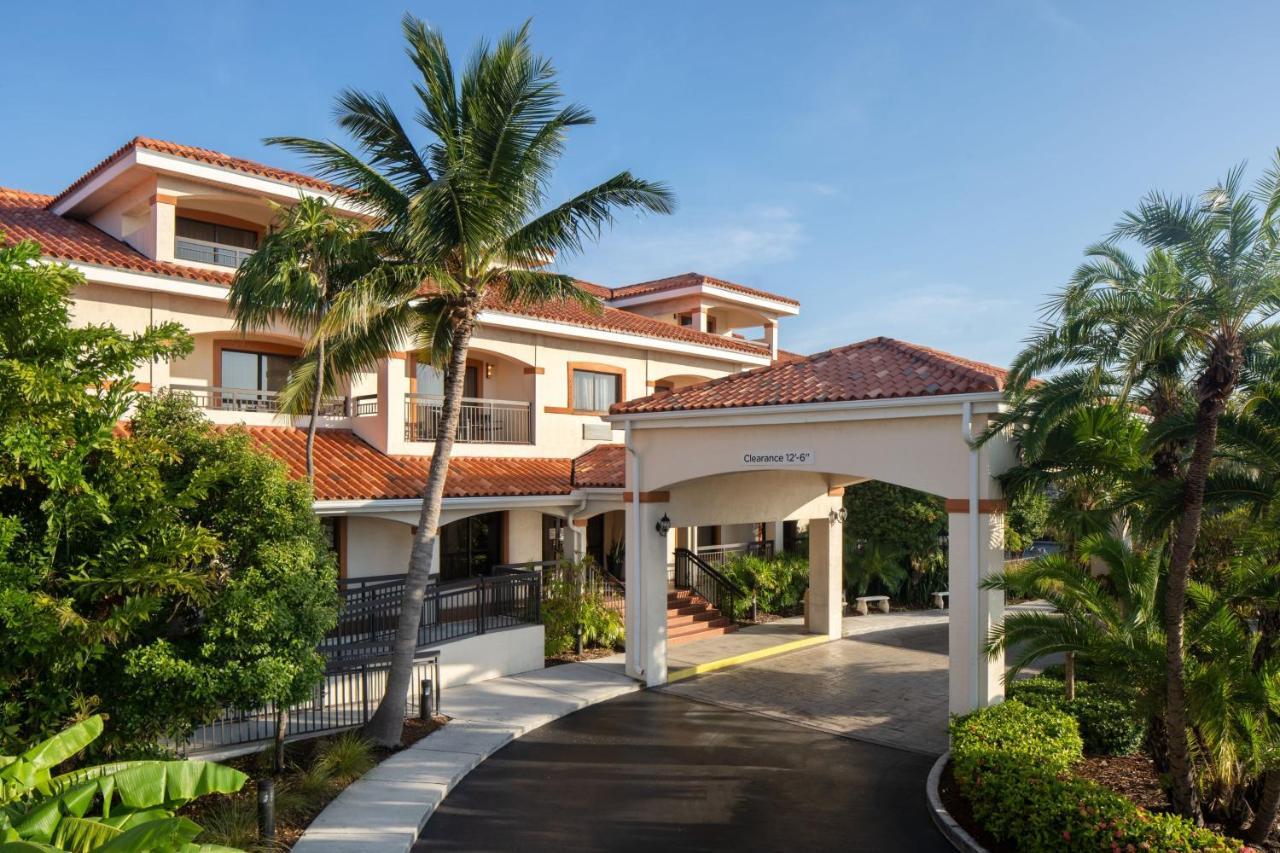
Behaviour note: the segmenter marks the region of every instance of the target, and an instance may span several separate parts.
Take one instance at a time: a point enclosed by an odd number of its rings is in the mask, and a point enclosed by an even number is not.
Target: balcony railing
[[[253,250],[185,237],[176,237],[175,241],[174,252],[177,259],[237,268],[241,265],[253,254]]]
[[[230,388],[217,386],[171,385],[169,389],[170,393],[190,399],[197,408],[222,411],[279,413],[280,409],[279,392],[265,390]],[[348,415],[346,397],[336,397],[323,400],[320,412],[321,416],[340,417]]]
[[[531,405],[527,402],[472,398],[463,398],[456,441],[462,443],[531,444]],[[443,397],[406,394],[405,435],[407,441],[435,441],[438,436],[443,415]]]

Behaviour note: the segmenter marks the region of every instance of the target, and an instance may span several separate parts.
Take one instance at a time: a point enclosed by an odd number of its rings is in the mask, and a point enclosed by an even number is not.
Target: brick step
[[[668,639],[668,645],[677,645],[686,642],[695,641],[735,632],[739,629],[736,624],[728,624],[722,627],[710,628],[696,633],[673,636],[669,634]]]
[[[716,618],[668,628],[668,638],[698,633],[705,633],[712,629],[725,627],[732,624],[729,620],[717,614]]]
[[[679,601],[686,601],[695,597],[693,592],[689,590],[680,590],[676,591],[669,591],[668,594],[667,599],[669,603]]]
[[[705,602],[691,602],[682,606],[672,607],[669,606],[667,610],[668,618],[676,616],[690,615],[714,610],[710,605]]]
[[[667,621],[668,628],[702,622],[706,622],[723,617],[717,610],[708,609],[702,612],[684,615],[674,615],[668,614]]]

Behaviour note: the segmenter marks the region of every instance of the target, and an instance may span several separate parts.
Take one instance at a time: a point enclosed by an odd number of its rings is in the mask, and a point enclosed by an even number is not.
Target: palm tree
[[[281,398],[281,410],[289,414],[309,413],[306,446],[306,468],[308,480],[314,482],[314,439],[325,390],[338,382],[327,346],[332,336],[323,324],[337,296],[374,268],[377,259],[359,221],[338,213],[326,200],[306,196],[293,206],[279,209],[275,229],[237,271],[229,293],[229,305],[240,332],[266,328],[276,322],[284,322],[307,338],[305,361],[296,364]]]
[[[1269,347],[1279,330],[1271,320],[1280,303],[1280,250],[1275,215],[1280,208],[1280,150],[1273,166],[1251,194],[1242,188],[1242,169],[1238,168],[1198,199],[1173,199],[1154,193],[1117,225],[1116,236],[1136,239],[1151,248],[1166,251],[1174,258],[1184,278],[1185,296],[1172,321],[1195,346],[1189,385],[1194,390],[1195,430],[1183,477],[1180,514],[1173,527],[1166,591],[1166,716],[1174,807],[1197,822],[1201,817],[1187,732],[1189,725],[1184,667],[1186,604],[1190,571],[1205,504],[1205,488],[1215,454],[1219,424],[1253,349]]]
[[[458,424],[468,348],[481,308],[495,300],[530,303],[564,299],[595,307],[597,300],[577,287],[572,277],[546,269],[549,260],[577,254],[625,209],[669,214],[675,201],[665,185],[641,180],[624,171],[556,206],[546,207],[548,187],[569,129],[594,122],[584,107],[564,104],[552,63],[531,51],[528,24],[492,45],[482,44],[458,78],[442,36],[408,14],[402,24],[408,55],[420,76],[413,87],[419,105],[415,118],[426,135],[425,145],[416,144],[384,96],[346,90],[338,99],[337,123],[355,139],[358,153],[332,142],[288,136],[269,140],[305,155],[322,175],[344,184],[372,218],[384,264],[381,272],[338,300],[330,323],[352,339],[379,339],[389,352],[406,342],[444,372],[444,403],[409,564],[386,691],[366,733],[381,745],[399,744],[423,597],[429,579],[445,481]]]

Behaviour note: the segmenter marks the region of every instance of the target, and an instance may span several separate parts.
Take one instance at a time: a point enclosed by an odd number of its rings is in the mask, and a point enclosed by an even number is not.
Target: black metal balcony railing
[[[280,409],[279,392],[266,390],[231,388],[217,386],[169,385],[170,393],[188,398],[199,408],[222,411],[278,413]],[[340,418],[347,415],[347,397],[334,397],[323,400],[320,415]]]
[[[472,398],[463,399],[456,441],[462,443],[531,444],[531,405],[527,402]],[[437,439],[443,415],[443,397],[406,394],[405,435],[407,441],[433,441]]]
[[[378,414],[378,398],[376,394],[369,394],[351,398],[351,415],[359,417],[362,416],[372,416]]]
[[[770,560],[774,554],[774,543],[768,539],[762,542],[754,542],[707,546],[700,546],[695,550],[698,557],[713,568],[719,569],[738,556],[757,556]]]

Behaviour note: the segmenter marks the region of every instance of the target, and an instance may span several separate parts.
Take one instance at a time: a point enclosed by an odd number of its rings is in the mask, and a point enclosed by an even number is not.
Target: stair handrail
[[[727,609],[722,606],[722,598],[728,598],[728,615],[731,620],[735,618],[734,598],[750,600],[752,621],[757,620],[757,601],[753,592],[749,593],[736,583],[712,567],[694,552],[687,548],[677,547],[675,551],[676,562],[675,586],[692,590],[708,600],[718,609],[723,612]],[[699,576],[707,576],[712,582],[709,589],[700,587],[697,580],[691,577],[690,564],[696,568]]]

